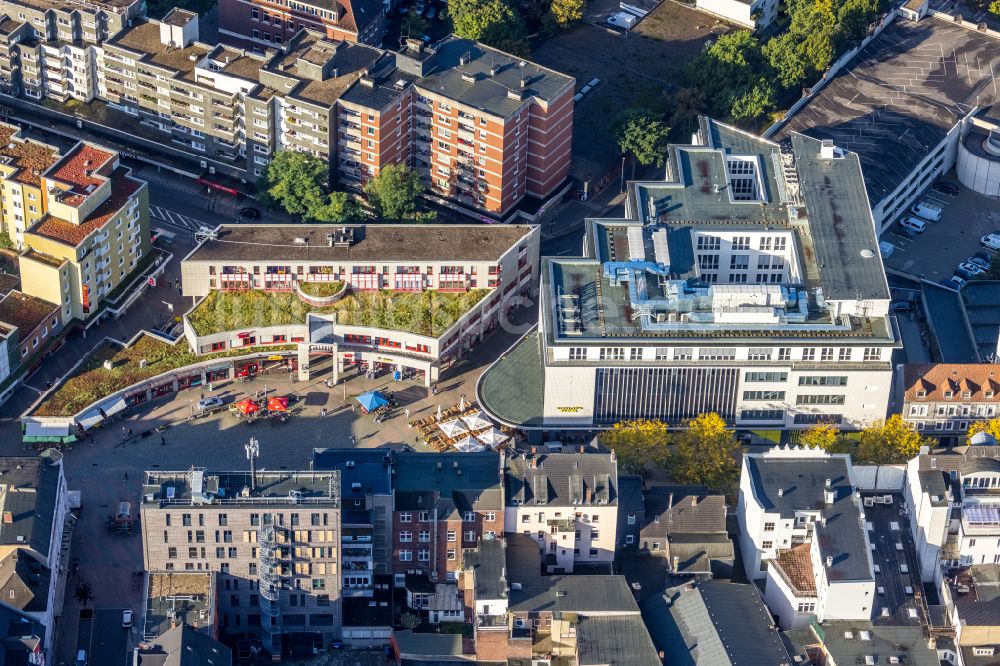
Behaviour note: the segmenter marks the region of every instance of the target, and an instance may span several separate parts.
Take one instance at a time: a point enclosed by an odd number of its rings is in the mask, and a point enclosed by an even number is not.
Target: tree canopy
[[[584,0],[552,0],[550,8],[550,12],[556,22],[560,27],[564,27],[572,23],[579,21],[583,18]]]
[[[669,129],[654,112],[643,108],[632,108],[622,112],[615,122],[613,131],[621,152],[631,154],[635,161],[645,166],[651,165],[662,166],[665,162],[667,153]]]
[[[811,448],[820,448],[826,450],[831,450],[837,443],[841,436],[839,429],[835,425],[822,423],[813,426],[801,433],[798,442],[800,445]]]
[[[709,110],[716,115],[729,116],[736,120],[755,118],[775,108],[776,91],[772,81],[774,74],[758,40],[749,30],[738,30],[721,36],[687,64],[684,76],[687,85],[703,92]]]
[[[994,419],[976,421],[972,422],[967,432],[967,443],[971,444],[972,437],[980,432],[984,432],[993,437],[998,442],[1000,442],[1000,418],[992,418]]]
[[[1000,0],[994,0],[989,6],[988,11],[995,16],[1000,17]]]
[[[328,163],[308,153],[291,150],[277,151],[265,174],[258,183],[261,204],[271,207],[279,207],[292,214],[302,215],[306,221],[341,223],[357,221],[361,216],[360,208],[351,196],[342,192],[330,192],[327,185],[329,178],[329,168]]]
[[[455,33],[461,37],[480,41],[490,46],[519,55],[524,54],[527,50],[525,26],[519,14],[503,0],[450,0],[448,8],[452,19]]]
[[[408,219],[412,220],[417,218],[417,205],[419,197],[423,191],[423,185],[418,174],[402,164],[393,164],[383,167],[377,175],[365,183],[363,189],[376,215],[380,220],[393,221]]]
[[[643,474],[647,464],[657,465],[663,461],[667,446],[669,435],[667,426],[663,421],[639,419],[618,422],[609,430],[603,432],[600,436],[600,443],[616,453],[619,468],[631,474]]]
[[[899,414],[894,414],[884,421],[877,421],[854,436],[845,436],[833,425],[817,425],[802,433],[798,443],[809,446],[818,446],[830,453],[847,453],[851,455],[853,463],[874,465],[903,463],[917,455],[922,445],[933,446],[937,442],[932,438],[924,437],[903,420]]]
[[[704,413],[686,422],[685,429],[679,430],[673,434],[671,446],[664,465],[671,478],[680,484],[703,485],[726,492],[733,490],[737,480],[741,462],[739,456],[741,448],[732,431],[727,429],[724,419],[715,413]]]

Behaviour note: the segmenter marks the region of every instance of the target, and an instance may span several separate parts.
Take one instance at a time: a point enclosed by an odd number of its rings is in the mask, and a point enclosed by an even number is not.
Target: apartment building
[[[37,457],[0,457],[0,510],[2,517],[0,528],[0,584],[3,588],[4,603],[20,610],[46,630],[38,651],[42,653],[43,664],[54,661],[54,644],[55,625],[62,613],[68,560],[70,531],[75,518],[70,516],[67,484],[60,454],[50,450]]]
[[[325,642],[340,636],[342,618],[340,589],[341,563],[341,499],[340,476],[338,471],[208,472],[201,467],[188,470],[145,472],[141,509],[144,566],[149,571],[216,572],[220,630],[230,636],[259,637],[269,651],[280,650],[282,634],[312,635]]]
[[[59,305],[42,299],[30,296],[16,290],[12,291],[0,298],[0,324],[3,328],[3,336],[7,345],[7,353],[1,364],[6,361],[8,375],[44,349],[51,338],[55,337],[64,328]]]
[[[735,558],[733,544],[727,535],[726,520],[727,511],[724,496],[710,493],[708,488],[695,486],[650,486],[643,491],[642,519],[637,541],[638,553],[667,558],[668,570],[675,575],[730,579]]]
[[[335,227],[321,225],[291,226],[223,225],[183,261],[181,271],[184,295],[202,299],[184,316],[185,334],[195,353],[258,345],[300,343],[304,354],[312,347],[335,355],[334,377],[357,363],[422,374],[426,385],[436,380],[441,366],[478,345],[537,284],[538,228],[524,225],[362,225]],[[200,311],[219,297],[236,301],[250,291],[291,292],[306,305],[316,308],[300,322],[272,325],[263,315],[257,325],[237,329],[194,327]],[[424,310],[453,306],[451,319],[436,317],[439,326],[399,324],[374,316],[375,292],[391,292],[404,307]],[[314,290],[333,284],[344,286],[344,291],[319,297]],[[353,303],[353,311],[336,311],[342,301]],[[441,301],[430,299],[433,292]]]
[[[703,117],[693,145],[670,147],[666,181],[631,183],[624,220],[588,220],[583,259],[547,258],[542,263],[539,326],[485,372],[477,387],[481,406],[497,420],[533,429],[608,427],[623,419],[654,418],[678,424],[703,412],[715,412],[736,426],[803,429],[825,421],[853,430],[885,415],[892,378],[891,352],[901,344],[889,308],[889,294],[857,158],[799,133],[781,146]]]
[[[0,123],[0,175],[2,179],[2,199],[0,203],[0,216],[3,231],[16,246],[23,247],[24,243],[23,235],[25,230],[44,216],[47,211],[48,194],[43,186],[41,175],[59,159],[59,152],[55,147],[36,141],[22,138],[19,127],[5,123]]]
[[[219,8],[220,23],[219,32],[227,43],[259,52],[272,48],[279,48],[302,29],[309,29],[325,35],[328,39],[379,46],[385,31],[385,10],[389,6],[377,0],[344,0],[333,4],[306,0],[221,0]]]
[[[476,453],[446,453],[435,455],[405,452],[397,454],[395,505],[393,513],[393,571],[397,588],[406,584],[406,574],[424,574],[432,582],[456,581],[464,565],[464,549],[473,547],[481,537],[491,538],[500,536],[504,530],[504,505],[499,454],[490,452]]]
[[[964,444],[968,428],[975,422],[996,418],[1000,407],[1000,364],[943,364],[908,364],[899,367],[904,392],[902,414],[903,419],[917,430],[939,439],[942,444]]]
[[[60,305],[62,321],[84,320],[99,310],[107,295],[131,278],[150,248],[147,184],[132,177],[129,169],[121,165],[119,153],[88,142],[79,142],[39,175],[42,199],[36,204],[41,215],[18,235],[17,242],[22,249],[19,262],[23,288],[26,294]],[[27,212],[35,214],[36,205],[29,204]],[[24,193],[30,203],[31,191]]]
[[[751,580],[765,579],[764,600],[783,629],[804,627],[814,616],[819,623],[828,620],[868,620],[872,615],[876,586],[872,557],[860,499],[855,493],[850,457],[845,454],[830,454],[818,449],[802,449],[795,447],[744,455],[737,512],[740,532],[740,549],[746,574]]]
[[[587,453],[525,453],[506,459],[504,473],[506,506],[504,520],[505,531],[522,533],[536,539],[540,549],[544,552],[543,560],[547,573],[572,573],[575,563],[612,563],[615,557],[618,513],[618,478],[615,454]]]

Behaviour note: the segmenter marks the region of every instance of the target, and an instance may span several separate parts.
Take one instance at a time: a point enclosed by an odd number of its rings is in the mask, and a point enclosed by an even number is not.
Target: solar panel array
[[[972,507],[964,509],[964,514],[969,524],[984,525],[996,525],[1000,524],[1000,508],[994,507]]]

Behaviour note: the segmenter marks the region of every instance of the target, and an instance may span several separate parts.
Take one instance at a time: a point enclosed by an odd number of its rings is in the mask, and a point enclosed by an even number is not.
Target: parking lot
[[[939,282],[950,277],[958,265],[977,252],[985,250],[980,243],[980,237],[1000,230],[1000,204],[994,200],[969,190],[949,176],[946,180],[959,186],[959,195],[953,196],[929,189],[918,199],[943,208],[943,214],[939,223],[928,222],[925,231],[912,238],[905,237],[893,228],[883,234],[881,240],[892,244],[894,248],[892,254],[885,262],[887,270],[909,277]]]

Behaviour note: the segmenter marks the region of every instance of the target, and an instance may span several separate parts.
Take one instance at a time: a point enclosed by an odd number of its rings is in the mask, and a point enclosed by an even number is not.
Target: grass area
[[[152,336],[143,335],[130,347],[124,348],[106,340],[99,345],[86,360],[32,415],[39,416],[71,416],[93,403],[124,388],[166,372],[188,365],[212,359],[245,355],[249,352],[244,349],[199,356],[193,354],[184,342],[172,345]],[[112,361],[112,370],[104,368],[104,361]],[[271,349],[291,349],[292,344]],[[142,360],[146,361],[145,367],[139,367]]]
[[[462,293],[377,291],[349,293],[329,306],[318,308],[308,305],[291,292],[265,292],[261,291],[231,292],[212,291],[187,317],[198,335],[202,336],[225,331],[304,323],[308,313],[336,313],[338,323],[345,325],[364,326],[403,331],[435,337],[439,336],[481,300],[490,290],[480,289]]]
[[[299,282],[299,288],[305,293],[313,297],[321,298],[333,296],[340,292],[343,287],[343,283],[338,281],[330,282],[303,282]]]

